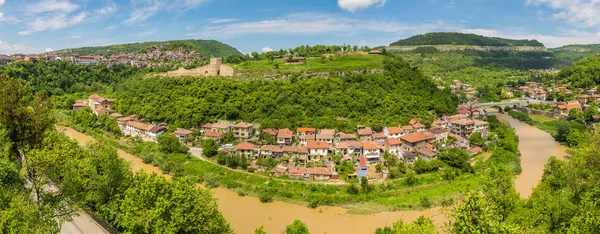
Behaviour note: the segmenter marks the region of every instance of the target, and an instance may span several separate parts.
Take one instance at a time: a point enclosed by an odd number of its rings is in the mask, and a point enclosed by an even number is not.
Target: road
[[[70,222],[64,223],[59,234],[109,234],[88,215],[84,211],[77,216]]]

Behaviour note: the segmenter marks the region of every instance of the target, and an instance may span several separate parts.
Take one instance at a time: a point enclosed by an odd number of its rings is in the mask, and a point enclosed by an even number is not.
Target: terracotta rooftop
[[[124,117],[120,114],[118,113],[113,113],[108,116],[115,118],[119,118]]]
[[[335,135],[336,130],[334,129],[320,129],[319,133],[322,134],[331,135]]]
[[[361,142],[361,144],[364,150],[374,150],[381,149],[381,147],[374,142],[370,141],[364,141],[366,142]]]
[[[153,126],[138,122],[134,121],[130,121],[126,124],[132,127],[137,129],[147,131],[145,130],[150,130]]]
[[[332,139],[334,138],[333,134],[327,134],[319,133],[321,134],[317,134],[315,138],[315,139],[320,140],[318,139],[323,140]]]
[[[164,126],[153,126],[149,131],[156,134],[157,133],[161,131],[164,131],[168,128]]]
[[[261,151],[270,151],[279,153],[283,153],[284,152],[282,147],[273,145],[265,145],[261,147]]]
[[[234,148],[234,150],[253,150],[255,145],[253,143],[249,142],[244,142],[237,144]]]
[[[412,131],[414,129],[413,126],[409,125],[404,125],[406,126],[402,126],[402,129],[405,131]]]
[[[428,132],[414,132],[416,133],[411,133],[400,137],[402,140],[411,143],[415,143],[428,140],[435,139],[435,137],[432,133]]]
[[[241,122],[239,123],[234,125],[235,128],[249,128],[253,126],[254,125],[246,122]]]
[[[470,149],[467,151],[471,154],[475,154],[480,152],[481,150],[482,152],[482,148],[480,147],[475,147]]]
[[[284,129],[279,129],[278,131],[277,138],[292,138],[293,134],[294,133],[290,130],[286,128]]]
[[[359,158],[359,165],[362,167],[366,167],[367,165],[366,158],[362,156]]]
[[[222,135],[222,133],[215,131],[209,130],[205,132],[205,136],[209,137],[213,137],[220,138]]]
[[[340,139],[356,139],[356,134],[351,134],[343,133],[344,132],[338,134],[338,135]]]
[[[369,128],[362,128],[364,129],[359,129],[357,132],[359,136],[372,135],[373,133],[371,129]]]
[[[298,127],[297,130],[298,133],[312,132],[316,132],[316,128],[304,127]]]
[[[386,141],[388,145],[398,145],[402,144],[400,140],[401,139],[393,138],[386,138]]]
[[[374,133],[373,136],[374,139],[380,139],[385,138],[385,137],[384,133]]]
[[[306,168],[305,171],[306,174],[315,175],[331,175],[331,171],[329,168],[323,167],[318,167],[314,168],[312,167],[308,167],[310,168]]]
[[[278,130],[273,128],[266,128],[268,129],[264,129],[263,128],[262,133],[265,133],[273,136],[277,136]]]
[[[188,135],[192,133],[193,132],[186,129],[181,128],[177,128],[173,133],[177,135]]]
[[[212,124],[211,123],[207,123],[203,125],[202,124],[201,128],[212,128]]]
[[[469,125],[473,125],[474,123],[475,122],[469,119],[457,119],[459,120],[454,120],[448,121],[451,123],[455,125],[463,125],[461,126]]]
[[[435,128],[431,129],[428,131],[434,134],[439,134],[447,132],[449,132],[445,129],[438,128]]]
[[[87,106],[87,103],[81,102],[77,102],[72,105],[74,107],[83,107]]]
[[[327,149],[329,148],[329,144],[326,142],[309,141],[308,143],[307,141],[307,148],[310,149]]]
[[[302,140],[307,140],[307,141],[309,140],[314,141],[316,138],[316,136],[311,134],[312,135],[305,135],[298,137]]]
[[[396,127],[387,127],[388,134],[394,135],[395,134],[399,134],[404,132],[404,130],[400,128]]]

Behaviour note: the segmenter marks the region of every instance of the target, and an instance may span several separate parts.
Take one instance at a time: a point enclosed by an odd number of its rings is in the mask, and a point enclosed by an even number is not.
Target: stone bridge
[[[472,109],[476,108],[488,113],[488,109],[492,107],[498,107],[500,112],[503,112],[506,107],[512,108],[523,107],[527,106],[530,104],[555,104],[555,102],[551,101],[545,101],[539,100],[530,99],[526,100],[519,100],[504,102],[479,103],[478,102],[472,103],[467,103],[466,105],[470,107]]]

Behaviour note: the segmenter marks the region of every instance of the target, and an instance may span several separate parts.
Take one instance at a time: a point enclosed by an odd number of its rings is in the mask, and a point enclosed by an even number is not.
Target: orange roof
[[[142,130],[150,130],[153,126],[138,122],[134,121],[131,121],[127,122],[127,126],[128,125],[135,128]]]
[[[205,136],[209,137],[213,137],[220,138],[222,135],[222,133],[215,131],[209,130],[205,132]]]
[[[316,136],[311,134],[312,135],[305,135],[298,137],[302,140],[310,140],[314,141],[316,138]]]
[[[381,149],[381,147],[374,142],[370,141],[364,141],[366,142],[361,142],[361,144],[363,148],[363,149],[368,150],[374,150]]]
[[[409,122],[410,125],[414,125],[419,122],[415,119],[411,119]]]
[[[386,141],[388,145],[398,145],[402,144],[400,140],[401,139],[393,138],[386,138]]]
[[[281,153],[283,152],[283,148],[279,146],[271,145],[265,145],[261,147],[261,150],[268,151],[276,152]]]
[[[279,129],[278,131],[277,138],[292,138],[293,134],[294,133],[290,130],[286,128],[284,129]]]
[[[270,134],[268,135],[276,136],[278,132],[278,130],[273,128],[266,128],[268,129],[263,129],[262,132],[265,133]]]
[[[319,133],[321,134],[334,135],[335,135],[336,130],[334,129],[320,129]]]
[[[396,127],[389,127],[387,128],[388,134],[393,134],[391,135],[396,134],[403,133],[404,131],[403,129]]]
[[[309,141],[308,143],[307,141],[307,148],[310,149],[327,149],[329,148],[329,144],[326,142]]]
[[[201,128],[212,128],[212,124],[211,123],[207,123],[203,125],[202,124]]]
[[[244,142],[237,144],[234,148],[234,150],[253,150],[255,145],[253,143],[249,142]]]
[[[473,125],[474,123],[474,121],[467,119],[457,119],[459,120],[454,120],[448,121],[451,123],[457,125]]]
[[[435,135],[429,132],[417,132],[409,134],[400,137],[402,140],[411,143],[415,143],[428,140],[435,139]]]
[[[359,136],[370,135],[374,134],[373,133],[371,129],[369,128],[362,128],[364,129],[360,129],[357,131]]]
[[[410,130],[409,131],[414,129],[413,126],[409,125],[406,125],[401,128],[406,131],[406,130]]]
[[[181,128],[177,128],[175,132],[174,130],[174,134],[179,135],[188,135],[192,133],[193,132],[186,129]]]
[[[76,107],[83,107],[87,106],[87,103],[81,102],[77,102],[71,106]]]
[[[366,159],[366,158],[361,156],[359,159],[359,164],[361,167],[365,167],[367,166]]]
[[[417,128],[423,128],[427,127],[419,122],[418,122],[412,125],[414,126],[412,127]]]
[[[356,139],[356,135],[354,134],[349,134],[345,133],[341,132],[343,133],[339,133],[339,138],[342,139]]]
[[[298,127],[297,130],[298,133],[311,132],[316,132],[316,128],[304,127]]]
[[[315,138],[316,139],[321,139],[323,140],[332,139],[334,138],[333,134],[326,134],[320,133],[322,134],[317,134]]]
[[[235,125],[234,126],[234,127],[239,128],[248,128],[253,126],[254,125],[246,122],[241,122]]]
[[[323,167],[318,167],[314,168],[312,167],[308,167],[310,168],[306,168],[305,172],[306,174],[317,175],[331,175],[331,172],[329,168]]]
[[[374,133],[373,136],[374,139],[378,139],[385,138],[385,137],[384,133]]]
[[[474,154],[479,152],[483,149],[480,147],[475,147],[468,150],[468,152],[472,154]]]
[[[289,174],[292,175],[300,175],[304,174],[305,170],[305,168],[290,167],[289,170]]]
[[[102,97],[100,95],[96,94],[93,94],[89,96],[89,99],[101,99]]]

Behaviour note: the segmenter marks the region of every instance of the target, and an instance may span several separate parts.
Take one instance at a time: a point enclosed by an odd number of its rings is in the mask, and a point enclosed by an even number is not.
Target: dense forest
[[[583,59],[566,68],[561,70],[557,77],[559,79],[564,79],[568,81],[572,82],[575,87],[583,88],[587,88],[598,85],[600,84],[600,57],[596,56],[592,56]]]
[[[342,77],[301,79],[293,77],[285,80],[245,80],[221,78],[144,79],[140,78],[127,80],[115,90],[119,100],[114,107],[119,112],[123,114],[134,113],[154,121],[162,121],[182,127],[198,126],[207,122],[222,119],[252,121],[260,122],[263,127],[292,127],[305,125],[320,128],[350,129],[359,124],[374,126],[396,125],[417,117],[426,123],[432,123],[435,114],[453,113],[459,100],[455,95],[438,90],[430,78],[424,77],[419,70],[396,58],[389,58],[384,61],[386,73],[350,75]]]
[[[569,45],[557,48],[549,49],[553,54],[554,56],[559,62],[556,66],[558,68],[563,68],[568,66],[586,57],[597,55],[600,51],[600,44],[590,44],[588,45]]]
[[[149,42],[126,44],[112,45],[106,46],[86,47],[62,50],[57,51],[58,54],[66,54],[95,55],[101,55],[106,56],[117,55],[123,53],[131,53],[142,52],[151,48],[152,47],[157,47],[162,44],[169,43],[169,46],[164,46],[162,50],[172,51],[176,50],[195,51],[206,57],[225,57],[235,55],[241,55],[241,52],[231,46],[215,40],[171,40],[173,41]]]
[[[535,40],[516,40],[492,37],[486,37],[481,35],[450,32],[439,32],[435,33],[428,33],[414,36],[392,43],[391,46],[407,46],[430,45],[463,45],[486,46],[537,46],[542,47],[545,45]]]

